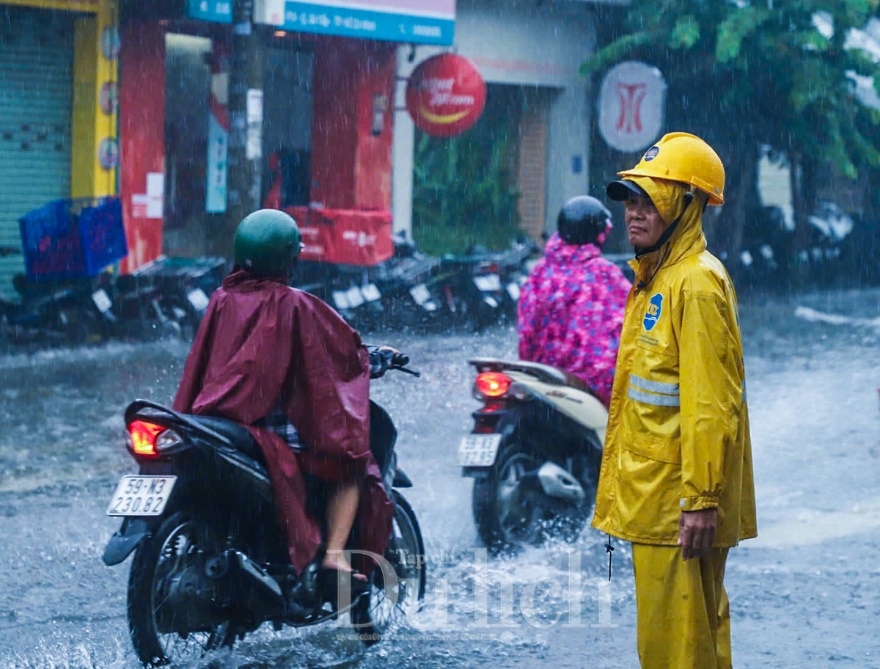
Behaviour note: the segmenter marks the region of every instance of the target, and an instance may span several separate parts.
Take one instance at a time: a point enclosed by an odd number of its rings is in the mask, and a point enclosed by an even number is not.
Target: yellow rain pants
[[[642,669],[732,669],[731,654],[729,604],[723,581],[728,548],[714,548],[703,558],[684,561],[678,547],[632,544],[632,552],[637,604],[637,645]]]

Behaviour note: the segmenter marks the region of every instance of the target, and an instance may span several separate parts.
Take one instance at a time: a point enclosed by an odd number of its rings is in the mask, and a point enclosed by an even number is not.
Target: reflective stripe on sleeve
[[[628,390],[628,397],[637,401],[647,404],[659,406],[680,406],[680,399],[679,395],[670,395],[652,394],[641,391],[631,386]]]
[[[673,395],[678,395],[680,392],[680,384],[666,383],[648,380],[630,373],[630,384],[638,388],[652,392]]]

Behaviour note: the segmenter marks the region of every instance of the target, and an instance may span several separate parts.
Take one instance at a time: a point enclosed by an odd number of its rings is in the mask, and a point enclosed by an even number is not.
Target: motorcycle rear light
[[[131,449],[136,456],[149,457],[157,457],[159,454],[157,447],[157,438],[166,429],[166,427],[137,420],[128,425],[128,430]]]
[[[507,392],[512,382],[508,376],[500,372],[483,372],[477,375],[475,383],[475,389],[479,395],[478,399],[491,398],[498,398],[504,396]]]
[[[148,457],[156,457],[180,444],[183,440],[175,431],[162,426],[143,421],[137,420],[129,424],[128,428],[129,440],[129,446],[135,456]]]

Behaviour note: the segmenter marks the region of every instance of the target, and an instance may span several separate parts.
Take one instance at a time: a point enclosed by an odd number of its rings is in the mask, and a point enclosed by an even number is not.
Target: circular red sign
[[[413,72],[409,79],[406,94],[406,106],[417,127],[432,136],[449,137],[459,134],[473,126],[482,114],[486,100],[486,85],[477,68],[467,59],[454,54],[442,54],[424,60]]]

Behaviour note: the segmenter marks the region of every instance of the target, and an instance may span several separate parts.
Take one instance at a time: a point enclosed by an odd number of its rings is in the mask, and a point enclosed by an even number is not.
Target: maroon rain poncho
[[[383,555],[390,532],[393,508],[381,482],[381,473],[369,450],[369,359],[359,336],[334,310],[313,295],[288,287],[282,277],[264,278],[236,270],[225,279],[223,286],[214,293],[189,354],[173,407],[180,412],[230,419],[247,426],[261,447],[270,474],[279,522],[286,536],[291,563],[300,572],[315,556],[322,539],[318,524],[308,512],[303,472],[329,482],[358,480],[361,496],[355,527],[359,543],[355,548]],[[280,406],[299,434],[306,450],[297,454],[274,431],[252,425]],[[361,569],[371,565],[359,559]]]

